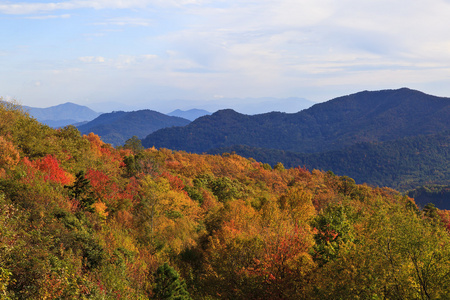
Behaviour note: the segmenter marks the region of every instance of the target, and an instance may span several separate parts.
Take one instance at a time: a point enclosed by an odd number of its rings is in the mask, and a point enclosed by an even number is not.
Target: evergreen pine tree
[[[153,290],[154,294],[153,299],[183,300],[191,300],[190,294],[186,289],[186,284],[183,279],[181,279],[178,273],[171,267],[167,263],[163,263],[157,270],[155,274],[155,286]]]
[[[88,211],[92,211],[92,205],[95,201],[92,191],[92,187],[89,180],[85,176],[85,171],[81,171],[76,174],[76,178],[74,184],[71,186],[65,186],[69,191],[69,195],[80,202],[84,209]]]

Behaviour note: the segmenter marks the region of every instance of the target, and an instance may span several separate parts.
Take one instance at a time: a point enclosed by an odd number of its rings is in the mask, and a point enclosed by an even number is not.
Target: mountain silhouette
[[[103,114],[88,123],[81,125],[78,128],[83,135],[92,132],[100,136],[104,142],[109,143],[115,146],[122,145],[130,138],[133,136],[137,136],[138,138],[142,138],[154,131],[165,127],[180,126],[186,125],[191,121],[178,117],[168,116],[158,112],[150,110],[137,110],[139,111],[125,112],[121,111]]]
[[[394,90],[365,91],[354,94],[336,98],[326,102],[317,104],[308,109],[293,114],[274,112],[250,116],[238,113],[232,110],[221,110],[209,116],[200,117],[185,127],[165,128],[152,133],[143,140],[143,145],[148,148],[153,146],[198,153],[206,152],[215,148],[239,145],[271,149],[275,149],[306,153],[322,152],[341,149],[362,142],[388,141],[418,135],[432,134],[450,129],[450,99],[430,95],[406,88]]]

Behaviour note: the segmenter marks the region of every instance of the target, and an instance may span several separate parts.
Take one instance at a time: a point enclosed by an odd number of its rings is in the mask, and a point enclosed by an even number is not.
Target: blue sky
[[[450,1],[386,0],[230,0],[226,1],[190,0],[104,0],[0,1],[0,96],[6,99],[14,98],[24,105],[46,107],[69,101],[84,105],[107,102],[116,102],[168,112],[174,109],[205,108],[211,110],[239,105],[239,101],[231,101],[230,98],[243,98],[242,102],[258,101],[258,97],[299,97],[318,102],[363,90],[374,90],[407,87],[450,98]]]

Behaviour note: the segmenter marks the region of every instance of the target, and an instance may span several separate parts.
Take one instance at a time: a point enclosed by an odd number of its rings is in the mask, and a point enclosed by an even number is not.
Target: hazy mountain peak
[[[169,116],[174,116],[183,118],[193,121],[198,118],[206,115],[210,115],[211,113],[205,110],[199,109],[192,109],[184,111],[184,110],[177,109],[167,114]]]
[[[31,116],[35,118],[39,121],[54,127],[58,127],[85,121],[89,121],[97,117],[99,114],[88,107],[80,105],[70,102],[65,103],[45,108],[25,107],[24,108]]]

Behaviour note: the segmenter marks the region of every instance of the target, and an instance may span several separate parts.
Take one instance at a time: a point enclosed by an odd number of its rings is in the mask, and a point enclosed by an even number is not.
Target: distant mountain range
[[[170,116],[151,110],[138,110],[140,111],[126,112],[122,111],[102,114],[95,119],[85,124],[78,126],[78,128],[83,135],[92,132],[100,136],[104,142],[109,143],[115,146],[122,145],[130,138],[133,136],[137,136],[138,138],[142,138],[155,131],[162,128],[176,126],[184,126],[190,123],[189,120],[178,117]]]
[[[175,116],[190,120],[191,121],[193,121],[198,118],[202,116],[209,115],[211,115],[211,113],[205,110],[197,109],[192,109],[185,111],[178,109],[176,110],[171,112],[166,115],[171,116]]]
[[[23,107],[30,115],[42,123],[54,128],[63,127],[69,125],[75,125],[83,135],[92,132],[101,136],[104,142],[109,143],[115,146],[123,145],[125,141],[135,135],[141,139],[158,129],[175,126],[183,126],[200,116],[212,114],[206,110],[193,109],[186,111],[176,110],[167,115],[155,111],[147,110],[141,110],[129,112],[120,111],[116,112],[102,114],[94,111],[88,107],[68,102],[60,105],[45,108]]]
[[[43,123],[52,127],[62,127],[67,125],[74,124],[79,122],[88,121],[92,120],[100,115],[100,113],[94,111],[90,108],[69,102],[66,103],[46,108],[39,108],[24,106],[24,110],[26,111],[33,117],[42,123]]]
[[[226,98],[214,99],[217,101],[211,101],[210,105],[214,105],[217,102],[222,103],[222,107],[229,108],[241,113],[246,114],[252,115],[265,113],[274,111],[278,112],[295,113],[308,108],[317,103],[303,98],[293,97],[286,98],[264,97],[260,97],[258,98]],[[207,107],[204,108],[213,111],[217,111],[217,109],[210,109]]]
[[[198,100],[192,99],[188,101],[184,99],[170,99],[171,106],[184,111],[188,111],[192,108],[200,109],[211,112],[226,108],[230,108],[241,113],[253,115],[274,111],[293,113],[310,107],[317,103],[303,98],[297,97],[279,98],[281,97],[236,98],[232,98],[216,96],[215,98],[207,100]],[[115,111],[134,111],[149,108],[158,111],[167,111],[161,101],[154,101],[144,100],[142,101],[137,101],[121,103],[117,102],[90,102],[89,107],[96,111],[104,113]]]
[[[70,125],[74,125],[78,126],[90,121],[104,113],[119,111],[124,111],[128,112],[141,110],[136,106],[114,102],[92,103],[89,107],[69,102],[59,105],[43,108],[24,106],[23,107],[29,114],[40,122],[55,128]],[[227,102],[230,106],[240,108],[244,113],[256,114],[262,111],[278,111],[295,112],[310,107],[314,102],[301,98],[271,98],[268,97],[264,98],[232,98],[222,99],[222,102]],[[166,115],[180,117],[192,121],[202,116],[211,115],[211,112],[203,109],[192,109],[186,110],[176,109]],[[180,105],[183,103],[178,101]]]
[[[22,106],[29,114],[40,122],[55,128],[70,125],[83,125],[81,123],[85,123],[94,119],[103,113],[95,111],[88,107],[69,102],[66,103],[46,108],[39,108],[26,106]],[[212,113],[205,110],[199,109],[192,109],[184,111],[184,110],[177,109],[165,115],[179,117],[192,121],[199,117],[206,115],[210,115]],[[112,103],[109,102],[104,105],[119,107],[120,104]],[[102,106],[97,106],[101,112],[102,110]],[[133,109],[130,111],[138,111],[137,109]],[[120,112],[124,110],[116,110]]]
[[[317,104],[308,109],[292,114],[275,112],[251,116],[238,113],[232,110],[221,110],[209,116],[202,117],[184,127],[160,129],[143,139],[143,145],[147,147],[153,146],[199,153],[206,152],[216,148],[240,145],[305,153],[322,152],[341,149],[362,142],[388,141],[421,134],[431,134],[450,129],[450,99],[431,96],[418,91],[403,88],[398,90],[388,90],[371,92],[366,91],[347,96],[337,98],[324,103]]]

